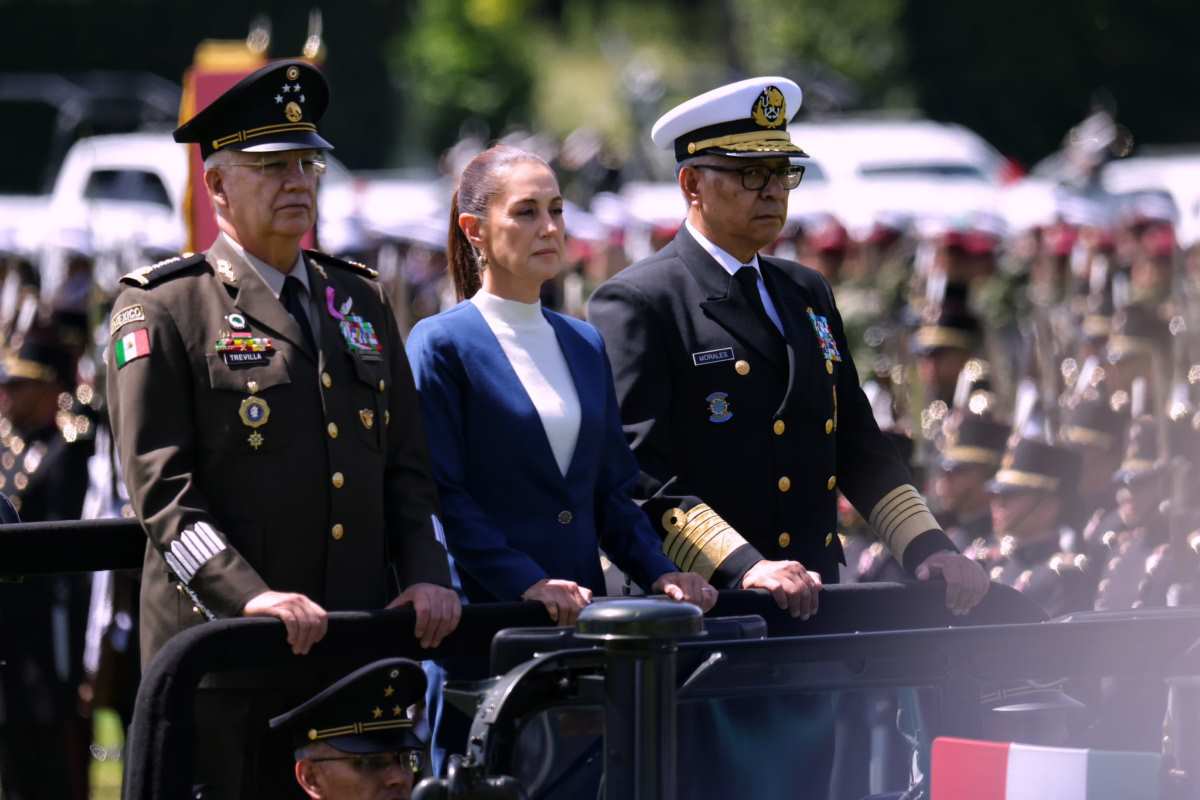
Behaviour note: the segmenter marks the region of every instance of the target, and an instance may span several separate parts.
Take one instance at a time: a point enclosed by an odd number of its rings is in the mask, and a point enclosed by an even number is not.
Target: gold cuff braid
[[[680,508],[671,508],[663,514],[662,524],[666,534],[663,543],[663,552],[683,571],[695,571],[708,581],[723,561],[735,550],[747,542],[744,538],[706,504],[699,504],[687,511]]]

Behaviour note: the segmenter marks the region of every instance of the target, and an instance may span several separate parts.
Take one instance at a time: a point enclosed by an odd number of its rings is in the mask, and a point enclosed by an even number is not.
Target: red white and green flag
[[[121,368],[131,361],[149,355],[150,349],[150,343],[148,329],[142,328],[133,331],[117,339],[114,344],[114,354],[117,367]]]
[[[1119,752],[1036,746],[938,737],[933,744],[931,770],[931,800],[1121,800],[1160,798],[1160,755],[1156,753]]]

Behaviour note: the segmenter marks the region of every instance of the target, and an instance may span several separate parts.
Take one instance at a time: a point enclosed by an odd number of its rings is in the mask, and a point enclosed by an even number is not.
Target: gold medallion
[[[293,101],[285,105],[285,115],[288,121],[295,123],[300,121],[302,117],[302,111],[300,105]]]
[[[374,419],[374,411],[369,409],[360,409],[359,413],[360,419],[364,427],[368,430],[373,429]]]
[[[268,403],[261,396],[253,395],[242,400],[239,410],[239,417],[244,425],[251,428],[258,428],[267,423],[269,418],[270,410]]]

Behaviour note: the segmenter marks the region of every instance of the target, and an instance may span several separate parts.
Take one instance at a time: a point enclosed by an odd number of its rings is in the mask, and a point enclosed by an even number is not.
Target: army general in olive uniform
[[[417,635],[425,646],[435,645],[457,624],[460,608],[449,579],[447,558],[431,527],[436,499],[413,381],[394,317],[371,270],[298,247],[314,220],[316,187],[330,145],[317,134],[316,123],[328,102],[328,89],[320,72],[304,62],[279,62],[244,79],[174,133],[178,141],[199,143],[221,234],[208,252],[138,270],[122,279],[127,286],[114,305],[108,354],[108,391],[113,429],[133,506],[148,535],[141,601],[142,651],[147,662],[174,633],[211,618],[262,614],[284,620],[292,649],[302,655],[324,635],[326,610],[368,609],[410,603],[417,609]],[[235,795],[227,774],[204,775],[207,763],[223,774],[242,751],[231,746],[225,754],[198,753],[198,773]],[[209,745],[219,748],[229,729],[265,730],[265,716],[281,709],[261,708],[252,720],[227,720]],[[250,778],[241,792],[258,791]]]

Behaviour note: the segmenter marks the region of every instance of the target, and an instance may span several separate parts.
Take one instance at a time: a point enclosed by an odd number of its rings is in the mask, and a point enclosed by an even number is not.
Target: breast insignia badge
[[[359,409],[359,415],[360,419],[365,429],[369,430],[373,428],[374,422],[374,411],[369,409]]]
[[[733,418],[733,414],[731,404],[728,399],[728,394],[724,392],[715,392],[707,396],[706,400],[710,414],[709,421],[713,423],[723,423],[728,421]]]

